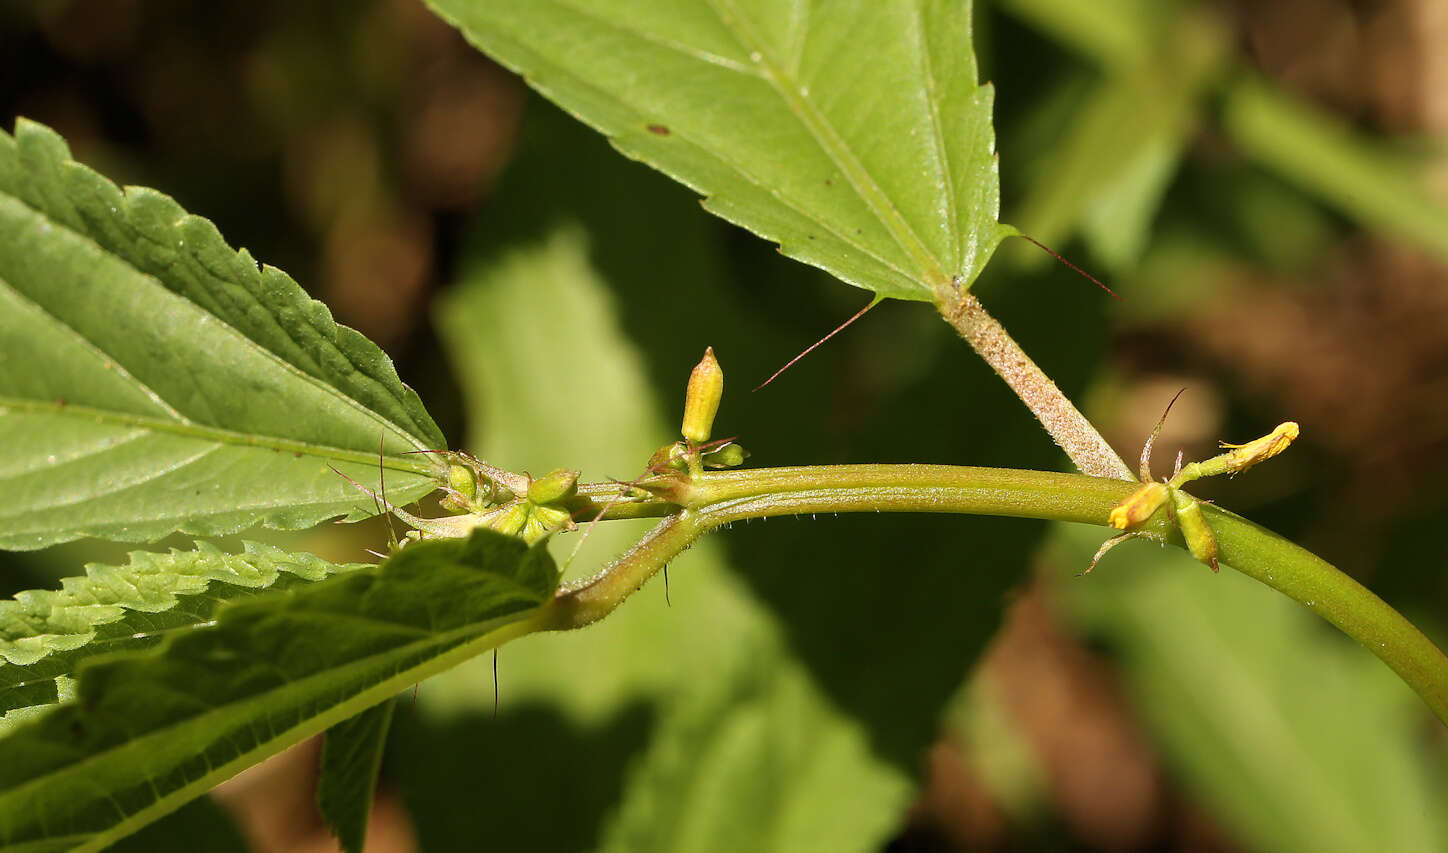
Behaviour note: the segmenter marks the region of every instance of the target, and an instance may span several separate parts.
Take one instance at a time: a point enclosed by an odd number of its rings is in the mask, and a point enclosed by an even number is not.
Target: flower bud
[[[539,506],[534,508],[524,529],[524,537],[530,544],[548,533],[561,529],[572,527],[572,517],[567,511],[553,507],[545,506]]]
[[[464,512],[474,509],[477,492],[477,482],[475,473],[466,466],[454,464],[449,467],[448,476],[448,485],[449,493],[440,502],[443,508]]]
[[[1300,434],[1299,425],[1295,422],[1284,422],[1267,435],[1247,443],[1238,445],[1221,442],[1222,447],[1231,449],[1226,455],[1226,471],[1235,474],[1280,453],[1288,447]]]
[[[706,467],[717,468],[737,467],[742,464],[749,455],[748,451],[734,443],[729,443],[702,455],[702,462]]]
[[[1188,548],[1193,557],[1207,565],[1215,572],[1219,571],[1217,545],[1214,534],[1207,522],[1199,502],[1195,499],[1172,487],[1170,493],[1177,521]]]
[[[552,504],[573,496],[576,492],[578,472],[564,469],[556,469],[543,477],[533,480],[528,487],[528,500],[537,505]]]
[[[688,447],[682,442],[675,442],[658,449],[650,458],[647,467],[649,471],[657,473],[668,471],[683,471],[687,470]]]
[[[1144,483],[1124,501],[1112,509],[1108,518],[1108,524],[1116,529],[1128,530],[1142,524],[1165,503],[1168,497],[1167,488],[1164,484],[1156,482]]]
[[[532,508],[527,502],[519,501],[501,508],[489,514],[482,519],[485,525],[499,532],[510,535],[518,535],[524,528],[530,517]]]
[[[709,346],[700,362],[693,368],[688,382],[681,433],[685,439],[695,444],[701,444],[708,441],[723,392],[723,371]]]

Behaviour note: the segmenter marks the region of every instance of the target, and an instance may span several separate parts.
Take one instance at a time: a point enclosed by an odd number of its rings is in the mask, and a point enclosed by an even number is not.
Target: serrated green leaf
[[[290,552],[266,545],[245,542],[242,554],[228,555],[208,543],[199,543],[195,551],[165,553],[135,552],[126,566],[87,565],[85,576],[62,579],[59,590],[29,590],[0,603],[0,710],[55,701],[55,677],[73,673],[80,662],[95,655],[145,649],[160,643],[168,633],[208,623],[221,603],[265,589],[279,590],[367,567],[362,564],[333,564],[309,554]]]
[[[8,497],[0,512],[0,548],[35,548],[88,535],[128,541],[148,541],[173,532],[228,534],[260,523],[279,528],[304,528],[332,516],[362,517],[375,513],[372,502],[328,467],[376,484],[379,447],[385,446],[390,496],[405,503],[431,491],[438,462],[427,455],[403,456],[403,452],[444,447],[443,438],[413,392],[399,381],[388,357],[356,331],[335,324],[326,308],[311,299],[286,275],[228,247],[212,224],[151,189],[121,189],[72,159],[61,138],[39,125],[21,120],[13,137],[0,132],[0,440],[0,487]]]
[[[213,626],[170,637],[156,653],[99,660],[81,669],[76,703],[54,709],[0,741],[0,844],[16,848],[95,850],[174,809],[235,772],[386,699],[420,679],[464,660],[527,628],[520,624],[554,593],[558,572],[545,550],[485,529],[464,540],[442,540],[413,544],[377,567],[222,610]]]
[[[965,0],[672,0],[499,3],[482,0],[433,0],[431,5],[487,53],[525,76],[535,88],[602,132],[625,154],[653,165],[703,194],[708,210],[780,244],[781,251],[880,296],[933,302],[942,287],[972,283],[1001,240],[1015,230],[997,223],[999,190],[989,86],[978,86],[971,40],[971,4]]]
[[[1444,850],[1448,839],[1442,808],[1445,790],[1421,735],[1427,714],[1419,699],[1388,668],[1321,624],[1304,608],[1233,571],[1212,575],[1182,551],[1139,545],[1116,548],[1084,583],[1063,578],[1062,597],[1073,617],[1119,652],[1127,687],[1173,770],[1249,848],[1267,851],[1335,851],[1388,850],[1421,853]],[[1058,528],[1062,573],[1079,571],[1100,542],[1100,533],[1085,526]]]
[[[395,705],[389,700],[332,726],[324,736],[317,796],[319,810],[346,853],[362,853],[375,789]]]

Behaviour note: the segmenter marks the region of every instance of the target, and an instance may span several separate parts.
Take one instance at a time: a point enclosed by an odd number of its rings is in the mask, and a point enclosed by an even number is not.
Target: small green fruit
[[[738,444],[730,443],[704,454],[702,460],[704,465],[711,468],[719,468],[736,467],[742,464],[749,455],[748,451]]]
[[[528,501],[538,505],[553,504],[573,496],[577,491],[578,472],[564,469],[556,469],[543,477],[533,480],[528,486]]]

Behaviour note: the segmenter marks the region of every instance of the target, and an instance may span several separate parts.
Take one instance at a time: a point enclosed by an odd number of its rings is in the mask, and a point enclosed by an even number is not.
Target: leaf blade
[[[319,810],[346,853],[362,853],[375,789],[395,705],[393,701],[385,701],[329,728],[324,736],[317,796]]]
[[[207,623],[223,603],[264,590],[281,590],[367,567],[360,564],[333,564],[309,554],[288,552],[268,545],[245,543],[241,554],[229,555],[204,542],[193,551],[163,553],[135,552],[126,566],[87,565],[87,576],[62,579],[60,590],[28,590],[0,603],[0,707],[15,708],[55,701],[54,679],[74,673],[81,662],[93,656],[146,649],[158,645],[167,634]],[[27,702],[48,692],[49,699]]]
[[[0,845],[57,844],[95,850],[174,809],[235,772],[385,700],[412,683],[528,630],[527,618],[554,593],[558,571],[544,549],[483,529],[467,539],[417,543],[370,571],[353,573],[276,598],[234,606],[220,613],[215,626],[172,638],[154,655],[117,657],[91,665],[81,672],[76,704],[63,706],[0,741]]]
[[[625,2],[489,4],[465,0],[437,0],[432,6],[490,55],[527,77],[531,85],[607,135],[624,154],[650,164],[705,195],[706,209],[778,243],[784,254],[823,268],[851,284],[894,298],[931,301],[940,287],[970,283],[1010,228],[996,222],[999,192],[990,116],[991,90],[977,85],[970,43],[970,5],[909,0],[820,4],[699,0],[686,4]],[[856,56],[862,32],[878,50],[866,74]]]
[[[17,451],[0,464],[0,482],[14,498],[0,513],[0,547],[35,548],[91,534],[138,542],[178,530],[201,534],[229,533],[259,523],[280,527],[308,526],[327,517],[371,515],[371,502],[326,468],[332,462],[356,479],[372,479],[381,441],[400,502],[430,492],[437,461],[404,452],[442,447],[442,437],[414,394],[399,381],[386,355],[356,332],[339,326],[290,279],[226,245],[214,227],[154,190],[122,190],[71,159],[63,140],[44,127],[21,120],[14,134],[0,137],[0,343],[0,438]]]

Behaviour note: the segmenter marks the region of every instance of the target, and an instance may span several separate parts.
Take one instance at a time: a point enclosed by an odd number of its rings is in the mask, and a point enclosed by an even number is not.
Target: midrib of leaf
[[[121,365],[116,360],[90,340],[20,291],[3,278],[0,278],[0,285],[20,307],[30,313],[34,321],[46,324],[72,340],[84,351],[99,362],[112,365],[108,375],[114,375],[142,393],[158,407],[177,420],[188,420],[183,415],[146,384]],[[70,230],[37,212],[37,214],[54,228],[65,230],[80,239],[88,239]]]
[[[747,54],[760,57],[758,64],[764,70],[762,76],[776,91],[834,164],[846,177],[852,188],[900,248],[914,260],[922,277],[933,290],[951,281],[941,264],[904,220],[887,194],[880,188],[843,138],[807,95],[793,74],[787,73],[760,37],[750,26],[730,0],[705,0],[723,26],[733,34]],[[933,99],[931,105],[936,151],[942,150],[938,117]],[[950,195],[946,208],[950,211],[952,238],[959,240],[954,217],[954,196]],[[948,168],[942,168],[942,174],[948,174]]]
[[[75,341],[96,360],[113,366],[107,373],[118,376],[176,419],[171,422],[138,417],[128,425],[193,437],[209,438],[223,444],[240,444],[285,450],[347,461],[372,461],[376,456],[336,449],[337,455],[315,452],[321,445],[276,438],[257,440],[248,434],[200,425],[181,413],[145,382],[128,370],[114,356],[0,277],[0,285],[16,300],[31,309],[33,313]],[[249,349],[278,369],[375,423],[393,436],[402,438],[415,449],[429,449],[404,426],[391,422],[351,397],[255,343],[225,321],[208,311],[206,315],[214,326],[246,344]],[[24,208],[53,228],[67,233],[103,252],[107,251],[87,235],[76,231],[33,208],[22,204]],[[423,474],[436,473],[437,466],[423,461],[409,462],[391,465],[394,470],[405,470]],[[127,263],[130,269],[154,283],[161,292],[170,292],[151,275]],[[126,415],[89,410],[96,415],[111,415],[116,423],[125,423]],[[0,396],[0,411],[10,405],[13,398]],[[31,410],[45,411],[45,404],[40,403]],[[60,412],[62,408],[51,403],[51,411]],[[10,200],[0,196],[0,205]],[[176,428],[162,428],[162,423]]]
[[[926,87],[926,102],[929,108],[932,132],[932,146],[938,161],[938,170],[944,184],[946,202],[945,207],[948,228],[954,240],[955,256],[951,261],[955,264],[961,263],[966,256],[965,249],[966,236],[959,226],[954,178],[951,169],[950,160],[945,149],[945,136],[941,121],[932,61],[919,6],[913,6],[912,11],[913,38],[917,45]],[[957,275],[965,271],[955,270]]]
[[[725,152],[704,144],[690,134],[671,126],[670,132],[682,140],[690,143],[728,167],[740,178],[756,188],[766,191],[792,212],[802,217],[850,246],[854,250],[896,273],[907,281],[914,282],[916,277],[890,259],[883,257],[867,246],[852,239],[848,233],[825,221],[807,207],[769,184]],[[564,8],[601,26],[622,31],[644,42],[671,50],[748,77],[764,79],[772,85],[778,85],[756,70],[730,59],[664,40],[650,34],[597,16],[586,9],[582,9],[565,2],[554,2],[556,6]],[[537,57],[538,61],[547,64],[560,74],[571,77],[564,67],[551,62],[545,57]],[[592,88],[586,81],[573,77],[575,84]],[[908,225],[902,220],[900,224],[909,230]],[[895,212],[887,200],[888,210]],[[705,207],[710,207],[706,196]]]
[[[237,432],[199,424],[189,420],[178,422],[125,414],[70,404],[61,404],[0,396],[0,416],[8,410],[23,410],[71,416],[92,421],[209,440],[219,444],[256,447],[284,452],[290,452],[339,461],[377,465],[380,459],[376,452],[351,451],[340,448],[300,441]],[[427,462],[393,455],[381,456],[381,464],[390,470],[427,475],[436,474],[436,466]],[[394,433],[412,438],[408,433],[398,432]]]

